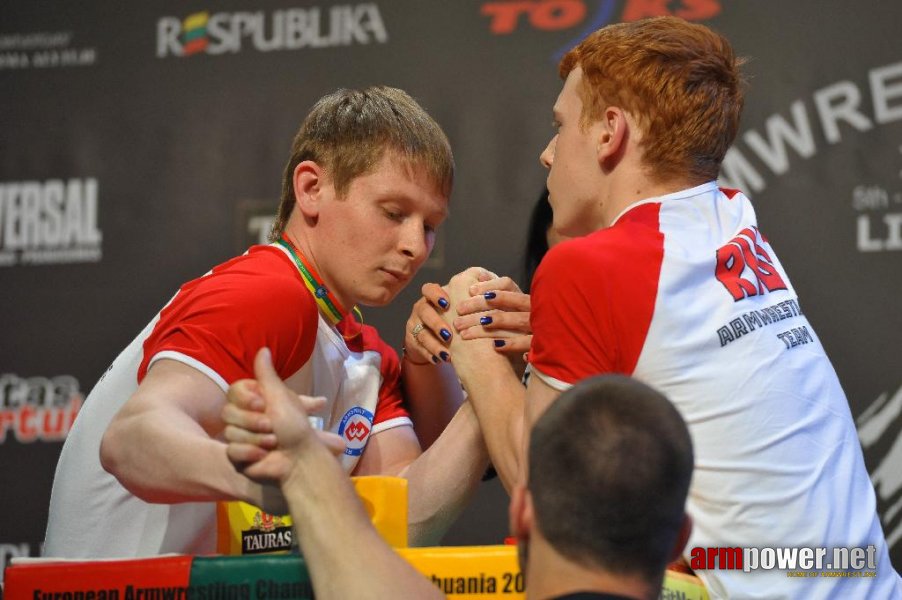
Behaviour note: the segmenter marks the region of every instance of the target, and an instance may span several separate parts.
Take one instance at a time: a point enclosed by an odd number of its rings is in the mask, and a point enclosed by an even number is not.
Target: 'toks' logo
[[[554,58],[558,59],[589,34],[602,27],[615,21],[628,22],[650,17],[663,16],[676,16],[691,21],[702,21],[712,18],[720,13],[722,8],[719,0],[626,0],[619,18],[615,14],[616,0],[597,0],[590,2],[583,0],[497,0],[482,4],[480,13],[490,18],[489,29],[493,35],[507,35],[515,32],[522,23],[527,23],[531,28],[546,31],[564,30],[583,24],[582,28],[576,37],[571,40],[555,53]],[[594,9],[589,17],[590,4],[594,4]]]

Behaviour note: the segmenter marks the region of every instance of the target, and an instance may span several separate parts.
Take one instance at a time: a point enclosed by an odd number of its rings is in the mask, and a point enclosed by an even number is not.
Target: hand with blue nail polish
[[[518,363],[523,353],[528,351],[532,338],[529,317],[531,307],[530,296],[522,292],[517,284],[508,276],[476,281],[470,288],[470,297],[455,306],[459,316],[452,322],[461,339],[475,339],[489,337],[495,340],[494,346],[497,351],[517,358]]]
[[[529,349],[532,337],[529,322],[530,296],[522,292],[517,284],[509,277],[497,277],[474,267],[455,276],[444,288],[451,300],[451,309],[444,315],[446,319],[451,317],[453,340],[449,345],[454,356],[468,364],[477,364],[488,369],[494,355],[500,355],[510,362],[518,374],[526,367],[522,357]],[[478,360],[471,356],[471,352],[478,352]],[[469,342],[481,342],[473,346]]]
[[[450,361],[451,357],[449,350],[450,344],[454,336],[453,329],[443,315],[449,314],[452,308],[447,290],[435,283],[426,283],[421,288],[422,296],[414,305],[406,324],[404,344],[404,363],[419,366],[426,366]]]

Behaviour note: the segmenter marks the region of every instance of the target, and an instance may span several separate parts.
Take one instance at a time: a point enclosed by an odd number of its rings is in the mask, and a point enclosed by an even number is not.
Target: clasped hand
[[[337,456],[344,452],[345,445],[341,437],[336,434],[314,430],[309,423],[308,414],[322,408],[326,398],[297,395],[285,385],[273,367],[270,351],[264,348],[257,352],[254,363],[255,379],[240,380],[230,386],[221,416],[227,425],[224,431],[228,457],[237,470],[258,483],[284,483],[293,475],[297,461],[303,460],[305,453],[325,449]]]
[[[473,267],[453,277],[445,287],[429,282],[421,288],[422,298],[415,303],[406,324],[405,349],[409,360],[416,364],[437,363],[440,359],[451,363],[455,340],[492,339],[496,351],[518,360],[528,351],[532,338],[529,320],[531,306],[530,299],[510,277],[500,277],[482,268]]]

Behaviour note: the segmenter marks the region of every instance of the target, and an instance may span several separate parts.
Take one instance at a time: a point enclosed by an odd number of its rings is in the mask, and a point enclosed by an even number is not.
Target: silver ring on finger
[[[419,343],[418,337],[424,328],[424,324],[421,322],[414,326],[411,332],[412,336],[417,343]]]

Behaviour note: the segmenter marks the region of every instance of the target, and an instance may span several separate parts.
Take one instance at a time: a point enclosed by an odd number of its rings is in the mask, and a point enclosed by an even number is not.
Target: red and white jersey
[[[258,246],[184,285],[174,297],[117,358],[90,393],[64,445],[54,478],[44,556],[82,558],[146,556],[167,553],[214,553],[216,538],[216,503],[148,504],[131,494],[99,464],[100,441],[114,415],[132,395],[153,363],[164,358],[181,362],[202,371],[224,391],[237,379],[253,377],[253,359],[260,347],[271,348],[275,370],[298,393],[327,397],[327,405],[316,414],[324,418],[324,428],[344,436],[348,447],[341,463],[351,474],[371,435],[395,427],[412,425],[401,399],[399,362],[396,352],[385,344],[372,327],[342,321],[337,329],[324,319],[287,252],[280,245]],[[351,329],[358,334],[345,340]]]
[[[534,335],[530,357],[532,373],[554,388],[564,390],[583,378],[604,373],[629,374],[665,393],[687,421],[694,443],[696,464],[687,508],[695,524],[685,555],[695,547],[877,547],[877,576],[873,578],[789,578],[785,571],[743,571],[711,570],[698,572],[712,597],[771,598],[889,598],[901,593],[899,579],[890,564],[871,485],[848,404],[834,370],[770,244],[759,230],[750,201],[736,190],[721,190],[713,183],[636,203],[621,214],[611,227],[557,245],[545,256],[534,278],[531,323]]]

